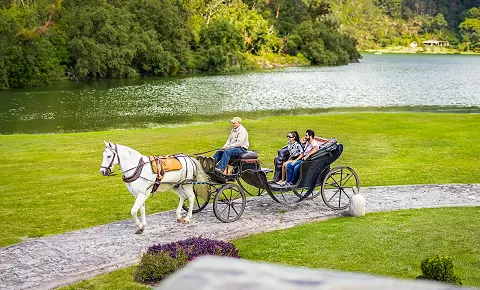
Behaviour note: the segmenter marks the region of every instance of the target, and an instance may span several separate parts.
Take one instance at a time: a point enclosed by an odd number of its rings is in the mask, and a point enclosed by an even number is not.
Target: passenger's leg
[[[291,161],[287,161],[283,163],[282,168],[282,176],[281,180],[283,183],[286,179],[286,168],[287,164]]]
[[[301,165],[302,161],[300,160],[298,160],[295,164],[293,171],[293,177],[291,182],[292,184],[296,183],[296,182],[298,178],[299,173],[299,169]]]
[[[291,182],[291,180],[293,177],[293,173],[294,165],[292,163],[288,163],[286,166],[286,181],[287,183]]]

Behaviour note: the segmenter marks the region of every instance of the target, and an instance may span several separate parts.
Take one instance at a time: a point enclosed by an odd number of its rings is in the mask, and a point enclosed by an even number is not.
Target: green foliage
[[[164,76],[193,71],[222,72],[255,68],[256,64],[250,61],[249,55],[261,55],[265,53],[280,53],[294,56],[301,52],[315,64],[345,64],[359,59],[355,48],[347,50],[338,43],[347,43],[350,48],[356,46],[347,35],[338,32],[338,23],[328,22],[326,17],[330,12],[330,4],[319,0],[307,4],[301,1],[280,0],[276,2],[230,0],[226,1],[200,0],[185,1],[153,0],[98,1],[88,0],[44,0],[28,1],[0,2],[1,45],[0,52],[0,89],[44,85],[65,75],[74,80],[86,80],[104,78],[130,78],[142,75],[155,75]],[[326,30],[314,40],[303,43],[291,35],[303,21],[312,21],[318,24],[323,23],[321,30]],[[331,38],[335,38],[333,48],[322,39]]]
[[[298,25],[294,35],[289,37],[287,43],[287,48],[289,52],[300,52],[306,56],[310,60],[312,64],[323,65],[335,65],[346,64],[352,61],[356,61],[359,57],[359,53],[357,52],[354,39],[340,34],[337,31],[321,22],[305,21]]]
[[[211,23],[211,24],[200,31],[200,35],[199,48],[197,52],[198,56],[196,63],[196,67],[204,71],[219,72],[246,69],[251,67],[252,65],[249,61],[246,54],[246,49],[241,31],[228,21],[219,20]]]
[[[135,281],[143,283],[154,283],[159,282],[187,264],[187,256],[182,248],[177,254],[178,255],[174,258],[171,257],[168,252],[161,251],[157,253],[153,253],[149,252],[144,254],[141,258],[140,262],[137,268],[134,273],[134,277]]]
[[[480,9],[476,8],[473,8],[468,11],[467,16],[463,22],[459,24],[459,28],[463,41],[467,43],[472,50],[480,52]]]
[[[438,255],[424,259],[421,263],[421,267],[422,275],[418,276],[417,279],[424,279],[440,281],[449,283],[457,285],[462,285],[463,283],[459,277],[454,274],[454,270],[453,259],[449,257],[442,257]]]

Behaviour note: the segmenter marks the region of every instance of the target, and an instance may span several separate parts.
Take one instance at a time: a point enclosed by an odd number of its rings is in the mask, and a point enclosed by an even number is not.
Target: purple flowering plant
[[[235,247],[233,243],[199,237],[193,237],[187,239],[165,244],[161,244],[155,245],[150,247],[147,252],[149,253],[168,252],[171,258],[176,258],[178,253],[183,250],[183,251],[187,256],[187,261],[191,261],[199,256],[206,255],[225,256],[237,258],[240,258],[238,251]]]

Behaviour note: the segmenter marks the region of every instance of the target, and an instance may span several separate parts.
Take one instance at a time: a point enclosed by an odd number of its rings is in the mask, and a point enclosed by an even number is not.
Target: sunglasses
[[[294,138],[294,136],[291,136],[287,135],[287,138]]]

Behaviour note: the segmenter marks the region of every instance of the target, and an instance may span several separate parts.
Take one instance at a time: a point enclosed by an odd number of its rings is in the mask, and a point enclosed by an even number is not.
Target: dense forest
[[[80,81],[107,78],[127,78],[152,75],[163,76],[189,72],[221,72],[250,69],[271,64],[286,64],[341,65],[359,60],[357,49],[369,49],[397,45],[406,46],[413,41],[420,43],[425,39],[447,40],[457,49],[480,51],[480,0],[218,0],[0,0],[0,89],[40,86],[61,78],[67,78]]]

